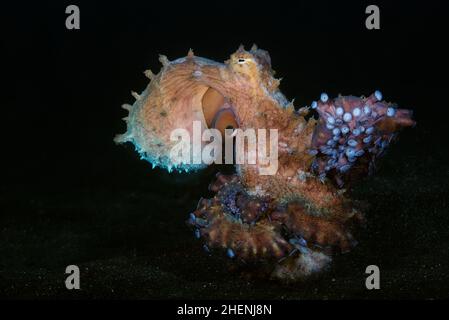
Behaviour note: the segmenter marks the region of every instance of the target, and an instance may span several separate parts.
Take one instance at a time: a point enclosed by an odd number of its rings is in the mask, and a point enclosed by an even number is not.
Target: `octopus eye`
[[[242,64],[246,62],[246,60],[242,58],[239,58],[238,61],[239,64]]]
[[[311,105],[312,110],[313,109],[316,109],[317,107],[317,102],[315,101],[313,101]]]

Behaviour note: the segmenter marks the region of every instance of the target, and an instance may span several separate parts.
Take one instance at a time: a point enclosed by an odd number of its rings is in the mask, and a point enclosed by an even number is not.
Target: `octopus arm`
[[[262,259],[278,259],[283,257],[292,250],[292,246],[281,234],[282,225],[277,223],[271,223],[267,218],[270,211],[270,200],[251,196],[247,194],[236,175],[227,176],[219,174],[216,181],[209,187],[218,193],[211,199],[201,199],[196,210],[189,216],[188,223],[195,231],[195,236],[204,240],[207,248],[223,248],[231,258],[235,256],[246,261]]]
[[[328,177],[341,187],[347,182],[351,182],[365,175],[373,173],[376,161],[382,156],[389,145],[396,138],[397,134],[402,128],[415,125],[411,111],[397,108],[394,104],[383,101],[381,92],[377,91],[368,97],[341,96],[330,100],[326,94],[322,94],[320,101],[314,102],[313,106],[319,114],[319,120],[312,138],[311,150],[316,156],[311,169],[322,178]]]

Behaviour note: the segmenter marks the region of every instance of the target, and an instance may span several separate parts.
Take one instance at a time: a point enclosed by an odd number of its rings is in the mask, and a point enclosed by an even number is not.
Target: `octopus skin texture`
[[[357,243],[353,235],[365,221],[364,215],[354,202],[345,196],[345,187],[374,171],[376,161],[402,128],[415,125],[411,112],[384,101],[379,90],[367,97],[339,96],[333,99],[324,93],[307,107],[297,109],[279,90],[280,81],[274,77],[269,53],[254,46],[248,51],[242,46],[223,63],[195,56],[191,49],[186,57],[171,61],[160,55],[162,67],[158,75],[146,70],[146,75],[151,81],[142,93],[132,93],[136,99],[133,105],[123,105],[130,114],[126,117],[127,131],[114,139],[118,143],[132,142],[141,156],[155,167],[183,172],[205,168],[205,164],[172,163],[169,154],[175,143],[169,138],[173,129],[182,128],[193,134],[193,121],[200,122],[201,129],[214,128],[224,132],[225,128],[255,129],[268,128],[278,129],[278,171],[272,175],[260,175],[260,169],[267,164],[258,162],[252,164],[235,164],[235,174],[218,174],[209,187],[215,195],[209,199],[200,199],[197,207],[189,216],[187,222],[196,237],[201,240],[206,251],[221,252],[237,262],[268,265],[272,277],[287,280],[303,279],[327,269],[336,254],[349,252]]]

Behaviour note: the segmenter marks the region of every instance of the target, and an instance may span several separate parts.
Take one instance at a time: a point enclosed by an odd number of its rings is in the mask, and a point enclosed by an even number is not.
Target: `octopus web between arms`
[[[327,268],[335,254],[348,251],[357,244],[352,234],[364,221],[363,214],[350,199],[345,197],[343,187],[364,176],[373,172],[376,161],[382,154],[401,128],[414,125],[411,111],[397,108],[394,104],[385,102],[380,92],[376,91],[368,97],[342,96],[331,99],[324,93],[308,107],[296,109],[279,90],[279,80],[274,78],[269,53],[254,46],[247,52],[242,46],[223,63],[195,56],[191,50],[186,57],[171,61],[161,54],[160,59],[163,66],[157,76],[150,71],[144,72],[151,81],[141,94],[132,93],[136,100],[133,105],[123,105],[130,113],[125,119],[128,130],[114,139],[118,143],[132,142],[143,159],[161,168],[186,172],[203,168],[204,164],[172,163],[169,152],[176,143],[169,138],[173,129],[182,128],[193,134],[194,121],[201,123],[201,130],[214,127],[222,132],[227,128],[278,129],[278,171],[273,175],[259,175],[260,163],[236,165],[236,173],[231,175],[218,174],[209,189],[216,193],[213,198],[200,200],[196,209],[187,219],[197,238],[201,239],[205,250],[225,253],[232,259],[249,263],[263,262],[270,265],[272,277],[290,280],[302,279]],[[307,114],[317,111],[318,121]]]

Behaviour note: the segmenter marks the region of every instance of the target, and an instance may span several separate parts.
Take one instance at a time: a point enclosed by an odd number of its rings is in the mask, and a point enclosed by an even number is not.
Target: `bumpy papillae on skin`
[[[279,168],[275,175],[259,175],[259,163],[236,165],[236,175],[219,175],[210,188],[216,195],[210,199],[201,199],[196,210],[190,214],[188,222],[197,237],[203,240],[206,250],[219,249],[234,259],[244,261],[265,260],[273,262],[273,276],[285,279],[300,279],[325,269],[330,262],[332,253],[349,251],[356,243],[352,231],[365,220],[363,215],[339,188],[372,171],[375,161],[395,137],[399,129],[414,124],[410,112],[383,101],[379,91],[368,97],[340,96],[332,100],[323,94],[319,101],[298,110],[279,91],[279,80],[275,79],[268,53],[254,46],[249,52],[240,47],[224,64],[195,56],[191,50],[186,57],[171,62],[162,55],[160,59],[164,68],[155,76],[150,70],[145,73],[152,81],[140,95],[132,93],[137,98],[133,106],[125,105],[129,113],[126,132],[116,137],[116,142],[132,142],[143,158],[157,166],[170,170],[188,171],[192,168],[169,163],[168,155],[175,142],[169,140],[172,129],[183,128],[192,132],[192,121],[200,121],[203,128],[216,128],[223,132],[226,127],[279,129]],[[319,120],[304,118],[311,110],[316,109]]]
[[[307,239],[308,245],[303,243],[303,247],[309,247],[315,249],[325,249],[329,252],[336,251],[348,251],[355,245],[355,241],[349,231],[352,225],[360,223],[360,215],[355,214],[342,221],[339,216],[329,217],[322,217],[311,215],[308,211],[307,204],[298,200],[281,205],[275,198],[252,196],[246,192],[237,175],[226,175],[219,174],[216,181],[210,185],[210,190],[218,193],[211,199],[201,199],[196,210],[190,216],[188,224],[196,229],[195,233],[205,240],[208,248],[215,248],[232,249],[236,255],[246,260],[259,259],[278,259],[290,254],[295,248],[295,239]]]

